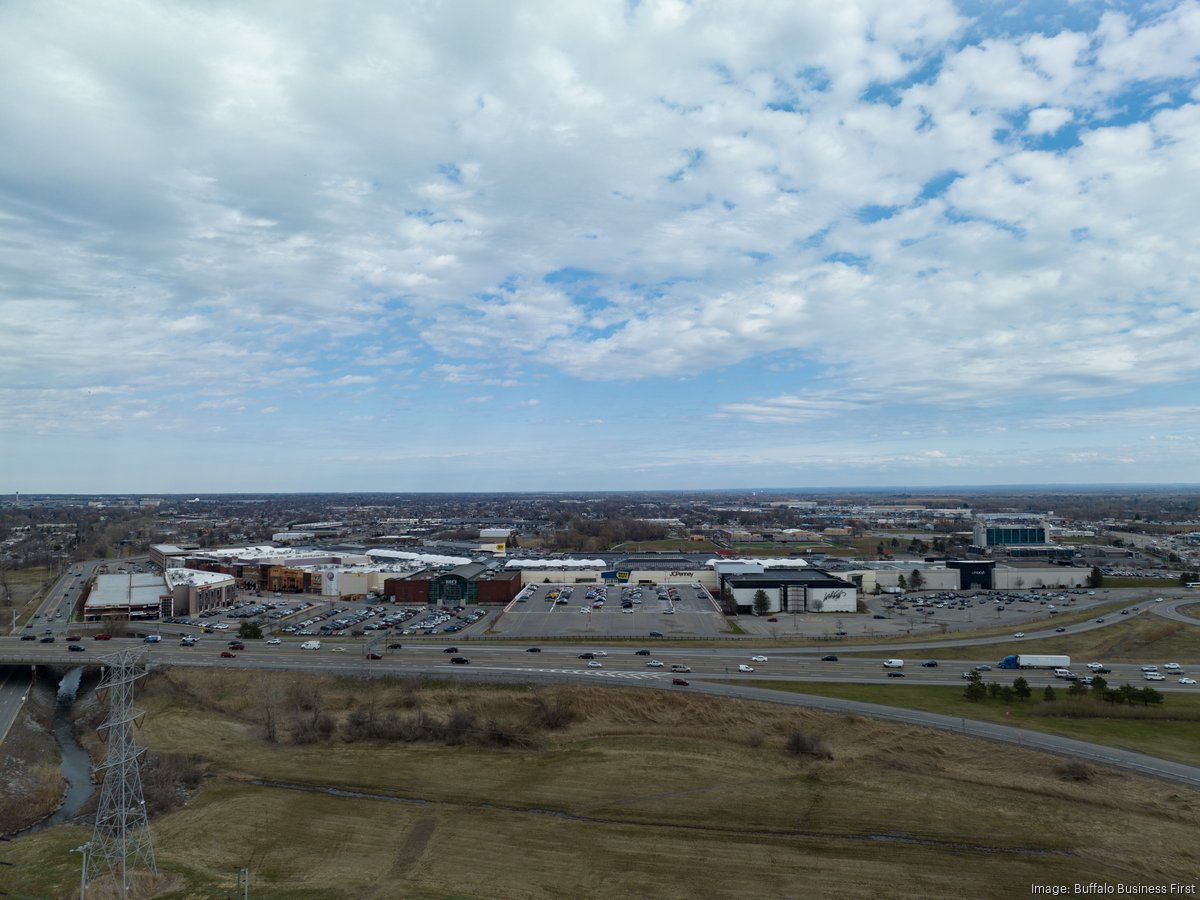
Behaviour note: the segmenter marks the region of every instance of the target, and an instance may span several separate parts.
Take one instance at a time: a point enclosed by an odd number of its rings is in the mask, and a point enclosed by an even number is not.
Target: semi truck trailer
[[[1044,655],[1021,654],[1007,656],[996,665],[1000,669],[1024,669],[1029,668],[1066,669],[1070,668],[1071,658],[1066,655]]]

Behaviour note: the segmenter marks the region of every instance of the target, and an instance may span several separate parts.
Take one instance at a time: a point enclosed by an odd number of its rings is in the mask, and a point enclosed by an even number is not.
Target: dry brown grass
[[[0,834],[10,834],[43,820],[59,807],[66,789],[66,784],[59,769],[59,753],[52,729],[55,702],[52,693],[39,689],[30,689],[27,700],[0,749]]]
[[[177,670],[151,677],[139,701],[150,710],[142,735],[154,754],[196,754],[210,776],[188,804],[153,821],[159,864],[185,881],[171,897],[208,897],[230,887],[233,868],[251,866],[257,897],[451,897],[530,898],[640,896],[685,897],[793,896],[806,891],[829,897],[1014,896],[1036,880],[1182,881],[1200,869],[1194,835],[1200,827],[1200,794],[1094,766],[1078,769],[1056,757],[853,716],[661,691],[576,687],[520,688]],[[457,717],[526,723],[537,740],[532,749],[503,749],[480,741],[451,743],[432,735],[414,741],[347,739],[346,724],[369,711],[450,721]],[[281,716],[328,714],[336,726],[329,736],[297,747],[282,733],[268,740],[263,709],[275,702]],[[798,732],[828,748],[832,758],[787,753],[788,737]],[[328,795],[327,787],[361,794]]]

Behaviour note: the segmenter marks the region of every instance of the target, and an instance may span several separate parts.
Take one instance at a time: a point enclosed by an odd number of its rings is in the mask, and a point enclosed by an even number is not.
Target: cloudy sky
[[[645,2],[179,3],[13,0],[0,13],[0,491],[533,490],[1200,481],[1200,2],[1122,2]]]

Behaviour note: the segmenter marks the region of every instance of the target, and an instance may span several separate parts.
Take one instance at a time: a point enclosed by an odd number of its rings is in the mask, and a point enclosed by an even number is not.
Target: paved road
[[[471,665],[452,665],[444,644],[427,643],[389,652],[380,660],[366,659],[356,646],[336,653],[337,642],[323,641],[321,650],[303,652],[296,644],[272,647],[256,643],[230,660],[219,657],[226,641],[204,640],[195,648],[182,648],[172,642],[151,646],[131,640],[96,642],[81,654],[68,651],[63,643],[47,645],[0,640],[0,663],[97,664],[106,653],[123,647],[143,647],[150,665],[182,665],[205,668],[243,668],[347,674],[411,674],[521,682],[555,681],[609,686],[632,685],[683,690],[866,715],[1011,743],[1151,775],[1200,788],[1200,769],[1128,751],[994,724],[872,704],[776,691],[733,683],[716,683],[708,679],[739,678],[879,683],[892,683],[877,660],[849,660],[825,664],[812,655],[769,655],[766,663],[750,661],[754,651],[741,645],[733,648],[695,648],[661,645],[653,648],[653,657],[635,656],[628,646],[609,648],[600,668],[590,668],[577,654],[602,649],[592,645],[549,648],[530,654],[522,646],[471,644]],[[907,666],[905,683],[961,683],[960,671],[975,661],[957,660],[932,669]],[[671,663],[689,664],[688,688],[672,687]],[[1023,672],[1033,685],[1054,681],[1042,672]],[[1162,690],[1197,690],[1169,683],[1155,683]],[[753,665],[755,673],[736,674],[737,664]],[[646,659],[660,659],[663,669],[646,667]],[[1125,672],[1115,670],[1110,680],[1123,680]],[[1016,672],[991,672],[1006,679]],[[1132,677],[1136,667],[1127,665],[1122,667]]]

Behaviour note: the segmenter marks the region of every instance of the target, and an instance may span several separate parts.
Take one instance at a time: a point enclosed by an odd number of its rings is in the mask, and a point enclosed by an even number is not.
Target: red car
[[[111,640],[112,636],[108,634],[98,634],[93,636],[94,640],[104,641]]]
[[[675,678],[671,681],[673,685],[684,686],[688,686],[689,682],[685,679],[679,678]]]
[[[236,658],[236,654],[232,652],[228,651],[222,651],[220,655],[222,659],[223,658]]]
[[[76,642],[81,641],[82,638],[78,635],[70,635],[65,639],[69,642]]]
[[[369,653],[367,656],[368,659],[375,660],[379,660],[383,658],[380,654],[376,653]]]

